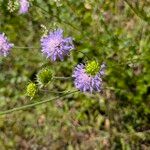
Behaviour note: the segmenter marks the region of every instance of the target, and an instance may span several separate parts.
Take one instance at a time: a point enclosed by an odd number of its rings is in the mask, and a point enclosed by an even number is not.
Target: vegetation
[[[0,150],[9,150],[54,150],[58,149],[65,150],[99,150],[103,149],[122,150],[146,150],[150,149],[150,54],[150,4],[149,0],[77,0],[30,0],[30,5],[29,12],[25,14],[18,14],[18,4],[12,13],[8,6],[9,0],[0,1],[0,32],[5,33],[9,40],[15,45],[7,57],[0,56]],[[77,91],[74,85],[72,75],[74,68],[77,64],[95,60],[99,63],[105,62],[106,66],[106,71],[103,80],[103,91],[91,94]],[[65,57],[64,61],[57,61],[53,62],[42,54],[41,49],[40,40],[43,35],[58,28],[63,29],[65,37],[73,37],[73,42],[76,49],[71,51],[69,56]],[[42,71],[45,73],[39,77]],[[49,78],[44,78],[50,74]],[[86,67],[91,70],[90,66]]]

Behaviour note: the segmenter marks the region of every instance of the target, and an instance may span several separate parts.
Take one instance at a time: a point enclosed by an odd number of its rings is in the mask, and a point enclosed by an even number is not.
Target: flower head
[[[7,38],[4,33],[1,34],[0,32],[0,55],[2,55],[6,57],[8,54],[10,50],[14,45],[14,44],[8,42]]]
[[[47,67],[42,69],[38,72],[37,77],[37,81],[38,83],[41,87],[47,84],[52,80],[53,74],[50,68]]]
[[[64,56],[68,55],[71,50],[74,49],[74,46],[72,42],[72,38],[71,37],[63,38],[63,30],[59,29],[55,30],[54,32],[50,32],[47,36],[41,38],[41,42],[42,50],[43,54],[44,54],[53,61],[56,61],[58,59],[63,60],[64,58]]]
[[[97,73],[100,69],[99,63],[96,61],[91,61],[88,63],[87,64],[85,67],[85,69],[87,73],[92,75],[96,75]]]
[[[104,75],[105,64],[103,64],[100,66],[98,66],[98,63],[94,61],[89,62],[87,65],[82,64],[78,64],[74,71],[72,76],[74,77],[74,83],[76,88],[83,92],[90,92],[92,93],[94,91],[101,91],[102,83],[102,75]]]
[[[28,96],[32,98],[34,97],[37,91],[37,89],[36,84],[31,82],[31,83],[28,84],[26,90],[27,97]]]
[[[27,0],[19,0],[20,7],[19,12],[20,14],[24,14],[28,12],[29,6],[29,1]]]

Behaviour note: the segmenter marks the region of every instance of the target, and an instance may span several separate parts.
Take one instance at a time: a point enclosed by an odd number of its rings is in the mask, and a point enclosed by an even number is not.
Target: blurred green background
[[[122,150],[146,150],[150,149],[150,56],[150,2],[147,0],[135,0],[131,1],[127,0],[62,0],[58,1],[50,0],[32,0],[30,3],[30,9],[28,13],[24,15],[18,14],[17,10],[11,14],[8,10],[8,0],[0,0],[0,32],[4,32],[10,41],[16,45],[6,58],[0,57],[0,110],[1,112],[9,109],[44,100],[50,99],[57,95],[62,95],[51,91],[71,91],[75,89],[72,80],[55,80],[49,84],[46,91],[41,92],[32,100],[26,96],[25,92],[27,84],[31,81],[36,83],[36,74],[44,66],[49,66],[53,71],[56,76],[62,76],[66,77],[71,76],[74,67],[79,63],[88,60],[82,53],[86,53],[91,59],[96,59],[100,62],[104,61],[107,65],[106,75],[104,79],[104,88],[101,93],[93,94],[84,94],[80,92],[39,106],[22,111],[15,112],[5,115],[0,115],[0,149],[3,150],[60,150],[99,150],[103,149]],[[63,28],[65,36],[70,36],[74,38],[75,50],[71,52],[70,57],[66,57],[65,61],[61,62],[60,61],[53,63],[42,55],[40,45],[40,39],[43,33],[42,24],[50,31],[57,28]]]

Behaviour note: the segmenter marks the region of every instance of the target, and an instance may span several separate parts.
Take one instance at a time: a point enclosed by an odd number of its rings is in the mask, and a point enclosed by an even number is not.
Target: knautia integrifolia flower
[[[0,55],[1,55],[6,57],[9,53],[11,49],[14,45],[14,44],[8,42],[8,40],[4,33],[0,33]]]
[[[28,12],[29,8],[29,1],[27,0],[19,0],[19,6],[20,4],[19,12],[20,14],[24,14]]]
[[[76,88],[83,92],[89,92],[91,93],[95,91],[96,92],[100,92],[102,88],[102,77],[104,74],[105,67],[106,67],[104,63],[100,66],[98,62],[94,61],[91,61],[86,64],[87,65],[82,64],[78,64],[74,71],[72,76],[74,79],[74,83]]]
[[[41,45],[43,54],[47,56],[46,57],[51,59],[53,61],[57,61],[55,60],[60,59],[62,61],[64,58],[64,56],[69,55],[70,51],[74,49],[73,41],[71,37],[64,38],[63,35],[63,31],[62,29],[58,29],[54,31],[49,33],[48,35],[41,38]]]

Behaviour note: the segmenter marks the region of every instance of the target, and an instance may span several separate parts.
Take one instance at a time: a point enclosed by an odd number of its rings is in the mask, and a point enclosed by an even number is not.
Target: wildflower
[[[35,95],[37,91],[37,89],[36,84],[31,82],[31,83],[28,84],[26,89],[26,93],[29,97],[33,98]]]
[[[27,0],[19,0],[20,7],[19,12],[20,14],[24,14],[28,12],[29,6],[29,1]]]
[[[54,32],[50,32],[47,36],[41,38],[41,42],[42,50],[43,54],[44,54],[53,61],[57,61],[55,60],[58,59],[63,60],[64,58],[64,56],[68,55],[71,50],[74,49],[74,46],[72,42],[72,38],[71,37],[63,38],[63,30],[59,29],[55,30]]]
[[[52,75],[53,77],[52,72],[49,68],[45,67],[47,68],[44,68],[38,72],[37,76],[37,80],[38,84],[42,87],[42,86],[47,84],[48,83],[52,80]]]
[[[9,53],[10,49],[15,45],[13,44],[8,42],[7,38],[4,33],[0,33],[0,55],[2,55],[6,57]]]
[[[103,63],[100,67],[99,65],[96,61],[92,61],[86,64],[87,65],[82,64],[78,64],[74,71],[72,76],[74,77],[74,83],[76,88],[83,92],[90,92],[92,93],[94,91],[99,91],[97,92],[101,91],[102,85],[102,77],[104,74],[105,64]]]

